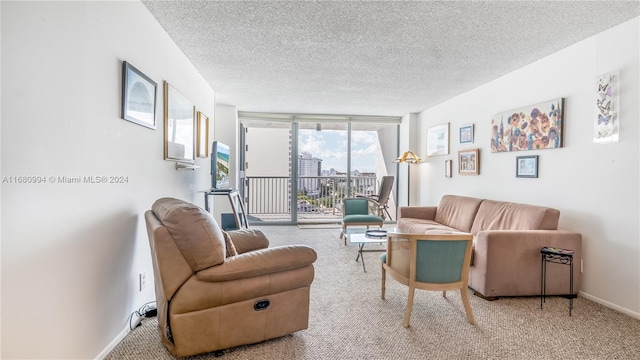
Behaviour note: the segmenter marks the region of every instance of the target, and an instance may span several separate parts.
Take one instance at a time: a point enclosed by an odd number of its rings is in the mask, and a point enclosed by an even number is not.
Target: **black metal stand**
[[[243,202],[237,190],[231,190],[229,191],[203,191],[204,195],[205,209],[208,213],[210,211],[209,200],[209,196],[214,196],[219,195],[226,196],[230,203],[233,213],[233,218],[235,219],[236,229],[241,229],[248,228],[248,221]],[[222,218],[220,223],[222,224]]]
[[[572,316],[573,300],[573,256],[575,252],[574,250],[554,248],[550,247],[543,247],[540,252],[541,252],[541,291],[540,308],[543,309],[543,302],[545,302],[546,292],[546,265],[548,262],[561,264],[570,266],[569,297],[569,315]]]

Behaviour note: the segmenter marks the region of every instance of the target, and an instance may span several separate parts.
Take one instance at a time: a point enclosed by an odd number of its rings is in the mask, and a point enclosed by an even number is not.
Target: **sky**
[[[347,132],[344,130],[324,130],[320,131],[301,129],[299,132],[299,152],[302,153],[306,152],[317,158],[322,159],[322,170],[328,170],[332,168],[345,173],[347,165]],[[376,168],[376,161],[378,145],[377,131],[352,131],[352,159],[351,164],[352,170],[357,170],[361,172],[375,172]]]

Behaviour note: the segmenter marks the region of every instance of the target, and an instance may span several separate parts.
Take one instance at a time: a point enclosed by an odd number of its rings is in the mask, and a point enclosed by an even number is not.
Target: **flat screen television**
[[[230,161],[230,150],[229,146],[219,141],[214,141],[212,146],[211,157],[211,185],[212,189],[230,189],[229,167]]]

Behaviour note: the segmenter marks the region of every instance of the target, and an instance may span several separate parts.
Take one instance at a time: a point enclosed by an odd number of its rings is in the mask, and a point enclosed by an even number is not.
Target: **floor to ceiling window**
[[[311,223],[338,222],[342,216],[341,212],[342,200],[349,196],[377,194],[381,178],[386,175],[396,175],[396,165],[393,161],[398,153],[398,131],[399,117],[371,117],[248,113],[240,112],[239,116],[242,126],[243,162],[240,169],[244,171],[243,191],[250,223],[264,222],[277,223]],[[395,213],[395,195],[390,202]]]

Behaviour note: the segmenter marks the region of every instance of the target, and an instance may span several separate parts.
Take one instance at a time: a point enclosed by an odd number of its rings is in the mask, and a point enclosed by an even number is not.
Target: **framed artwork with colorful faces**
[[[563,147],[562,130],[564,118],[564,98],[558,98],[552,100],[499,113],[493,116],[491,120],[491,152],[525,151],[530,150],[553,149]]]

